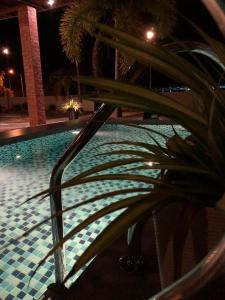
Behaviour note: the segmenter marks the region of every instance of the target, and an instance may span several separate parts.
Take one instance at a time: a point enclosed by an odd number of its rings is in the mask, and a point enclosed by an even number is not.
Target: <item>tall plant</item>
[[[95,22],[90,22],[91,26],[95,26],[102,33],[96,37],[103,42],[131,56],[137,61],[147,66],[151,64],[155,69],[189,88],[194,92],[197,103],[201,102],[202,109],[194,111],[168,96],[146,89],[142,87],[124,82],[101,78],[81,77],[82,83],[95,86],[104,90],[95,100],[115,105],[135,108],[168,116],[185,128],[189,133],[188,138],[182,138],[173,126],[174,134],[173,138],[155,132],[151,129],[145,127],[150,137],[149,143],[125,141],[114,143],[121,146],[120,150],[112,150],[102,153],[112,157],[111,161],[97,166],[75,176],[61,185],[42,192],[39,196],[49,194],[57,190],[90,182],[110,180],[127,180],[145,183],[149,186],[145,189],[119,190],[94,197],[84,202],[87,203],[93,202],[109,197],[124,195],[121,200],[109,204],[89,217],[74,228],[43,258],[42,262],[74,235],[87,226],[107,214],[124,209],[99,235],[75,263],[71,271],[65,279],[65,281],[75,273],[84,265],[109,245],[132,225],[155,214],[163,207],[175,202],[187,204],[192,217],[201,207],[218,207],[225,209],[224,197],[225,187],[224,179],[225,173],[225,96],[218,83],[202,64],[192,64],[186,59],[182,58],[164,46],[147,44],[141,40],[117,29]],[[223,65],[225,65],[224,45],[213,39],[196,27],[196,29]],[[107,171],[118,166],[124,166],[127,172],[119,173]],[[151,174],[152,169],[161,171],[161,175],[158,179]],[[157,134],[164,138],[165,143],[161,144],[157,139]],[[66,209],[65,211],[75,208],[85,203],[78,203]],[[180,250],[184,242],[185,234],[180,244]],[[186,233],[184,224],[180,224]],[[176,274],[179,275],[179,267]],[[118,159],[117,155],[122,155]]]
[[[81,51],[83,43],[83,36],[88,33],[96,32],[96,28],[84,20],[87,18],[91,18],[110,25],[138,37],[145,37],[145,33],[146,29],[149,24],[143,21],[147,16],[157,29],[159,38],[163,38],[167,36],[171,33],[176,21],[175,6],[175,0],[159,1],[154,0],[148,1],[134,1],[128,0],[118,1],[100,0],[102,1],[91,0],[79,1],[75,0],[65,12],[61,20],[60,33],[64,51],[71,62],[79,62],[81,58]],[[117,49],[115,51],[115,58],[114,75],[116,80],[120,78],[122,73],[126,72],[127,70],[133,62],[132,56],[124,55],[124,52],[119,53]],[[93,74],[95,77],[103,75],[101,65],[108,62],[106,61],[101,61],[101,43],[100,39],[96,38],[94,44],[92,52],[92,64]]]

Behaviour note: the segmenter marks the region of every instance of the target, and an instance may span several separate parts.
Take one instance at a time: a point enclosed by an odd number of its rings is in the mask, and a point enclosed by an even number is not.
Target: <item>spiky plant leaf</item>
[[[105,91],[94,99],[120,106],[133,107],[140,110],[159,113],[167,116],[176,121],[189,131],[186,138],[181,138],[175,128],[173,128],[173,137],[163,136],[164,144],[157,140],[157,135],[151,136],[151,130],[147,132],[151,143],[121,141],[113,146],[121,145],[123,149],[114,149],[112,145],[103,145],[112,148],[104,150],[110,162],[101,164],[74,177],[60,185],[37,194],[41,196],[45,196],[64,188],[100,181],[113,180],[121,180],[145,184],[147,191],[112,203],[93,214],[72,230],[48,253],[41,263],[75,234],[93,222],[109,213],[125,209],[96,239],[80,257],[65,280],[71,276],[106,247],[130,226],[146,217],[151,215],[157,210],[171,202],[177,201],[187,203],[194,207],[202,206],[207,207],[221,206],[224,210],[223,198],[225,187],[224,179],[225,173],[225,144],[224,140],[225,132],[225,95],[219,88],[216,80],[201,67],[192,64],[165,47],[155,45],[151,47],[144,42],[117,29],[84,19],[86,23],[100,31],[102,35],[96,35],[100,40],[131,56],[136,60],[147,66],[151,64],[162,73],[188,86],[195,91],[197,99],[201,101],[206,113],[202,114],[198,111],[193,111],[189,108],[169,97],[140,87],[122,82],[107,79],[82,77],[81,81],[85,84],[97,86]],[[225,62],[223,46],[206,35],[202,34],[210,47],[223,66]],[[193,217],[187,216],[188,221],[183,223],[181,234],[185,235]],[[184,243],[184,239],[180,240],[177,247],[181,253]],[[150,173],[153,168],[159,171],[158,178]],[[114,172],[116,167],[123,167],[121,172]],[[98,201],[99,197],[94,197],[91,201]],[[119,196],[116,190],[112,196]],[[154,165],[147,166],[150,161]],[[74,32],[69,32],[72,38]],[[103,8],[108,3],[104,2]],[[99,154],[104,156],[104,151]]]
[[[147,1],[135,1],[125,0],[121,1],[93,0],[86,0],[82,1],[74,0],[64,14],[61,21],[60,30],[61,40],[67,57],[73,62],[81,60],[81,51],[83,42],[83,38],[86,33],[92,33],[96,28],[84,19],[88,18],[94,20],[105,22],[134,35],[145,38],[142,33],[146,31],[146,26],[143,22],[143,14],[149,15],[157,28],[158,34],[160,38],[167,36],[170,34],[175,25],[176,20],[175,1],[173,0],[161,1],[159,6],[159,2],[155,0]],[[134,58],[127,58],[122,55],[122,59],[127,62],[123,67],[123,70],[127,70]]]

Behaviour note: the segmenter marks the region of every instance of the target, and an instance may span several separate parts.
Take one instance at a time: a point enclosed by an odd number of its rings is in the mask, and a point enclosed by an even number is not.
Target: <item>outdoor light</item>
[[[148,162],[148,164],[151,168],[153,166],[153,162],[149,161],[151,162]]]
[[[2,51],[3,54],[8,55],[10,53],[8,48],[3,48]]]
[[[151,41],[155,36],[155,33],[154,28],[152,28],[146,32],[146,37],[147,41]]]
[[[15,73],[14,69],[9,69],[8,72],[9,74],[14,75]]]
[[[156,32],[154,27],[151,27],[150,29],[146,31],[146,41],[149,42],[155,42],[152,40],[154,40],[156,36]],[[149,67],[149,87],[151,90],[152,86],[152,77],[151,64]]]
[[[49,6],[53,6],[55,4],[55,0],[48,0],[47,3]]]
[[[67,102],[62,105],[62,110],[67,112],[69,116],[69,120],[76,119],[77,119],[81,111],[82,107],[81,103],[75,98],[70,98]]]
[[[81,103],[77,101],[75,101],[77,100],[72,98],[68,100],[69,101],[65,103],[62,107],[63,110],[67,111],[69,109],[74,109],[75,111],[79,111],[81,108]]]
[[[72,131],[72,135],[73,133],[74,135],[79,133],[79,130],[74,130],[76,131]]]

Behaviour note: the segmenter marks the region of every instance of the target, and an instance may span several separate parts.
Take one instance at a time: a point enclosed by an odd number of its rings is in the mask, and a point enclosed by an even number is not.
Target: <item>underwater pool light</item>
[[[73,134],[74,134],[74,135],[79,133],[79,130],[75,130],[70,132]]]

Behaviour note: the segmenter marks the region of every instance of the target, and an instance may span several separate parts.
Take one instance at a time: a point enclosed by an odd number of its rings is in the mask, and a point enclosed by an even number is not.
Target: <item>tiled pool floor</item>
[[[50,174],[55,162],[65,148],[72,140],[77,132],[70,131],[6,146],[0,147],[0,245],[4,245],[8,240],[15,239],[9,246],[0,251],[0,300],[21,299],[29,300],[36,299],[45,291],[47,286],[54,281],[54,262],[52,257],[44,264],[40,268],[28,285],[31,275],[37,264],[52,246],[51,226],[50,222],[38,228],[22,240],[16,239],[26,230],[50,215],[49,198],[43,201],[33,200],[23,205],[19,206],[25,199],[48,187]],[[143,130],[123,127],[116,125],[105,125],[101,131],[93,138],[66,171],[64,180],[69,177],[93,166],[100,162],[107,161],[108,157],[96,155],[99,151],[98,145],[107,142],[119,140],[143,140],[151,142],[148,135]],[[118,185],[122,189],[129,187],[144,186],[144,184],[118,181],[111,182],[107,181],[103,183],[95,183],[81,186],[63,191],[63,206],[67,207],[78,201],[83,201],[95,195],[118,189]],[[115,216],[115,214],[106,216],[78,234],[74,239],[67,243],[65,252],[66,262],[66,271],[68,271],[75,259],[80,255],[99,233]],[[64,231],[66,232],[89,215],[107,203],[111,199],[107,199],[96,204],[88,204],[64,215]],[[150,125],[153,128],[172,136],[172,131],[169,126],[161,125]],[[179,126],[178,130],[183,134],[183,130]],[[116,171],[123,171],[119,166]]]

